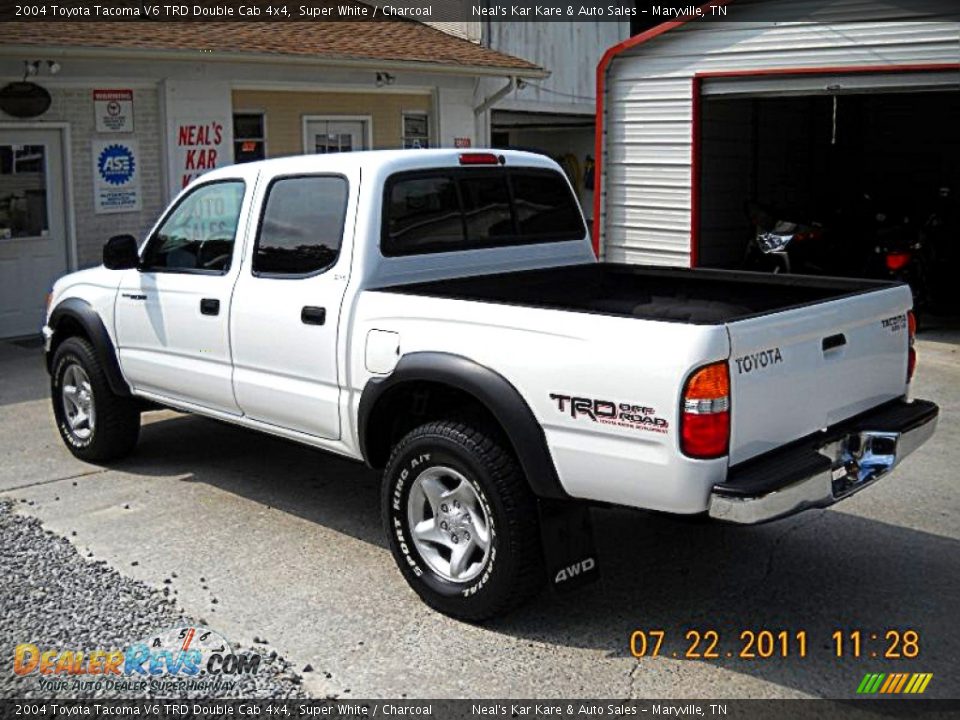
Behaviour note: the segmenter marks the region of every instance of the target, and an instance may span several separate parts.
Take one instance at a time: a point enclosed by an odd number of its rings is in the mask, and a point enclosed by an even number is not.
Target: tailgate
[[[908,286],[893,286],[726,324],[731,344],[730,369],[732,400],[730,463],[735,464],[832,425],[892,399],[905,395],[909,336],[906,315],[913,301]]]

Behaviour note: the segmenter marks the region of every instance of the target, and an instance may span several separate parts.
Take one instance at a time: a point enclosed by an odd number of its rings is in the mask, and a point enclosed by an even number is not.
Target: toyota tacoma
[[[879,480],[933,434],[938,406],[908,396],[916,359],[910,288],[899,283],[696,269],[598,263],[573,191],[557,164],[541,155],[508,151],[423,150],[294,157],[225,167],[205,174],[182,191],[142,242],[127,234],[108,240],[102,266],[66,275],[52,289],[44,331],[56,424],[69,451],[82,460],[107,463],[134,450],[143,409],[160,406],[206,416],[346,456],[382,470],[382,517],[389,546],[405,579],[430,607],[475,622],[508,611],[548,582],[574,587],[599,572],[587,506],[598,502],[750,525],[833,504]]]

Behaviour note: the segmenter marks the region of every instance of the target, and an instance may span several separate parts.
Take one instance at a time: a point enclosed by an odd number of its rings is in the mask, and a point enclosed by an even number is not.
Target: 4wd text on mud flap
[[[584,574],[592,570],[596,567],[596,563],[593,558],[589,557],[559,570],[554,579],[554,583],[558,584],[584,573]]]

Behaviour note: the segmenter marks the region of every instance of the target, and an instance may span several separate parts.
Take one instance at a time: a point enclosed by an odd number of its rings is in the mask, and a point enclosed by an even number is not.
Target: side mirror
[[[137,241],[132,235],[125,234],[112,237],[108,240],[103,249],[103,264],[107,269],[116,270],[132,269],[137,267],[139,261]]]

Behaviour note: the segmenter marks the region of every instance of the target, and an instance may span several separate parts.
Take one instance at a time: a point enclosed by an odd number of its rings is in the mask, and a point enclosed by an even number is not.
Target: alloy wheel
[[[491,547],[490,521],[487,510],[472,483],[460,472],[445,466],[434,466],[420,473],[414,481],[408,498],[407,509],[409,526],[414,545],[422,558],[433,571],[446,580],[461,583],[468,582],[482,573],[489,559]]]

